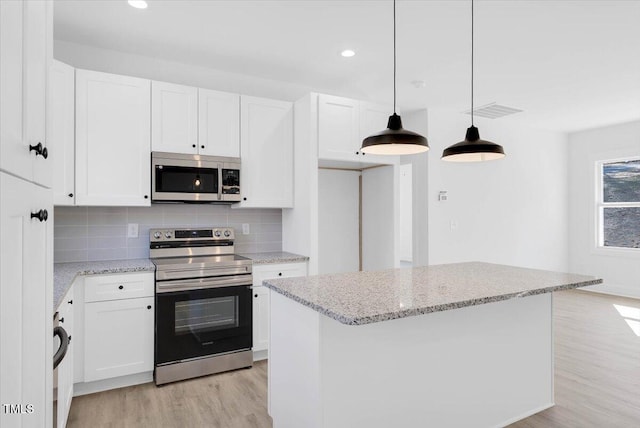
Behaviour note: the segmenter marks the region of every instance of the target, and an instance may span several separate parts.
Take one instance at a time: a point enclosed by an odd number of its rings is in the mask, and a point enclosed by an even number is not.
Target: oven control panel
[[[234,229],[229,227],[218,227],[216,228],[194,228],[172,229],[150,229],[150,242],[167,241],[179,241],[220,240],[234,240]]]

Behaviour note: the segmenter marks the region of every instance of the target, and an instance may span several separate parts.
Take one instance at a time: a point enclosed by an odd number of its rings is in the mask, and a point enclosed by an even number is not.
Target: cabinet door
[[[0,1],[0,142],[0,169],[29,180],[32,180],[32,171],[33,153],[29,153],[28,144],[24,135],[23,116],[23,45],[22,41],[23,27],[24,5],[22,1]]]
[[[53,215],[51,191],[0,171],[0,292],[0,335],[2,342],[0,349],[0,370],[2,377],[0,384],[0,403],[22,404],[25,414],[9,412],[0,414],[2,426],[42,427],[50,424],[52,396],[52,349],[53,345],[52,328],[52,219],[41,221],[31,217],[31,213],[46,210],[49,216]],[[28,413],[27,403],[33,406],[32,412]]]
[[[74,205],[75,195],[74,167],[75,163],[75,138],[74,134],[75,122],[75,69],[67,64],[54,60],[49,70],[49,78],[47,106],[47,146],[50,150],[49,156],[53,166],[53,197],[54,205]]]
[[[76,70],[76,204],[81,205],[118,206],[150,206],[150,80],[84,70]]]
[[[393,113],[393,106],[384,105],[367,102],[360,102],[360,106],[359,110],[360,116],[359,126],[360,134],[359,141],[360,143],[367,137],[378,133],[387,128],[388,120]],[[390,164],[399,163],[399,156],[380,155],[376,155],[361,153],[361,162],[381,164]]]
[[[93,381],[145,372],[153,370],[154,352],[153,348],[154,338],[154,297],[145,298],[129,299],[89,303],[85,304],[85,382]]]
[[[206,155],[240,157],[240,95],[204,89],[199,89],[199,153]]]
[[[293,206],[293,104],[289,102],[242,96],[241,101],[241,189],[243,200],[239,207],[284,208]]]
[[[50,62],[47,56],[47,3],[43,1],[25,1],[24,32],[24,69],[23,73],[24,79],[24,119],[26,143],[34,145],[41,143],[50,152],[52,148],[47,148],[46,133],[46,99],[47,73]],[[32,151],[33,161],[33,181],[46,187],[51,187],[53,166],[50,157],[38,156]]]
[[[69,336],[69,348],[63,360],[58,367],[57,415],[57,427],[65,427],[67,422],[68,416],[73,395],[74,356],[75,343],[73,339],[75,334],[74,323],[74,310],[73,301],[74,297],[73,288],[71,288],[63,299],[59,309],[59,318],[60,324],[65,330]]]
[[[198,100],[198,88],[162,82],[152,81],[152,144],[152,151],[197,154]]]
[[[270,290],[265,287],[259,286],[253,288],[253,293],[254,297],[253,302],[253,351],[259,351],[268,349],[269,339],[269,310],[270,306],[269,295]]]
[[[359,106],[358,101],[339,97],[324,95],[320,94],[318,98],[318,132],[319,158],[331,160],[361,161],[361,156],[359,156],[359,150],[361,144],[359,126]]]

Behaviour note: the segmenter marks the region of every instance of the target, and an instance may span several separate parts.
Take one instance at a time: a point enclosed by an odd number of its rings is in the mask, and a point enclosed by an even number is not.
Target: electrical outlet
[[[138,224],[136,223],[129,223],[127,226],[127,234],[128,238],[138,238]]]
[[[242,231],[243,235],[246,235],[250,234],[250,225],[246,223],[242,224]]]
[[[450,230],[453,231],[457,230],[458,228],[458,221],[456,220],[451,220],[450,223]]]

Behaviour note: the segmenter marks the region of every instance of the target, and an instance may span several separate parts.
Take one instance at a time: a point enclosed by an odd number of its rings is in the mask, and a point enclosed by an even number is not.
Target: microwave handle
[[[223,164],[218,164],[218,200],[222,200],[222,195],[223,181],[222,183],[223,175],[222,173],[223,169]]]

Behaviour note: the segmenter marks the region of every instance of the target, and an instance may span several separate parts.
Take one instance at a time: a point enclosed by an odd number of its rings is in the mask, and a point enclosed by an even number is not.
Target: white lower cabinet
[[[74,367],[74,355],[75,343],[73,340],[75,333],[74,324],[73,287],[67,292],[58,310],[59,314],[59,324],[67,333],[69,337],[69,346],[66,354],[64,358],[57,368],[57,390],[56,427],[61,428],[66,426],[69,412],[73,395]]]
[[[153,273],[147,272],[134,274],[123,274],[87,277],[85,282],[84,327],[84,383],[152,371],[154,358],[154,320]],[[88,301],[87,296],[96,296],[93,287],[104,287],[105,282],[119,283],[115,288],[124,292],[123,297],[116,300]],[[128,283],[138,283],[141,278],[147,285],[147,297],[126,298],[126,288]],[[103,281],[86,281],[90,279],[107,279]],[[109,299],[114,299],[113,294],[106,293]]]
[[[262,285],[263,281],[269,279],[298,277],[307,275],[307,262],[300,263],[272,264],[253,266],[253,342],[254,360],[258,360],[266,358],[269,344],[270,295],[270,290]]]

